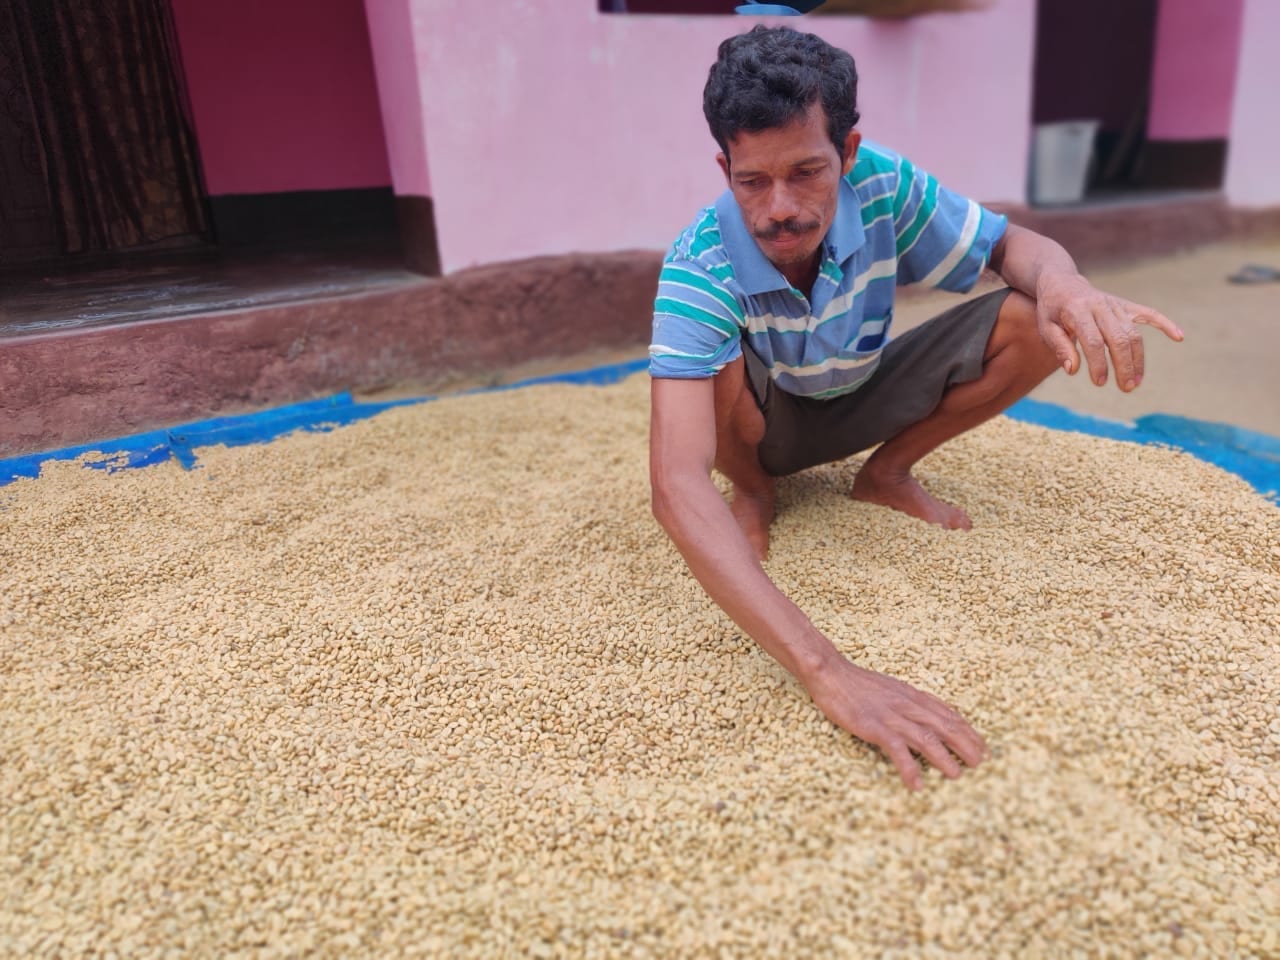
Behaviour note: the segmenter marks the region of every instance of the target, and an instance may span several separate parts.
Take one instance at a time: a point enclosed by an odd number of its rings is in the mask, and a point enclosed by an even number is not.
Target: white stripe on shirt
[[[976,236],[981,218],[981,210],[978,204],[970,201],[966,218],[959,240],[948,254],[920,283],[927,287],[932,287],[941,283],[966,256]]]

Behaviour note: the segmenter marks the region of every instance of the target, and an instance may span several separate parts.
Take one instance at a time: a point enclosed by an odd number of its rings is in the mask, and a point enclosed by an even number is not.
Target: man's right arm
[[[952,752],[971,767],[982,759],[986,745],[957,712],[941,701],[902,682],[853,665],[770,580],[711,478],[716,448],[714,385],[711,379],[652,379],[650,468],[654,514],[711,598],[753,639],[801,682],[827,717],[848,732],[883,749],[911,789],[921,785],[921,768],[911,752],[919,753],[949,777],[960,776],[961,768]]]

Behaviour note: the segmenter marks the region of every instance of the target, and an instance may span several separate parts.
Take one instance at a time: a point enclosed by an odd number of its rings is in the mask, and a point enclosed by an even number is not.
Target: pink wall
[[[617,16],[597,13],[597,0],[524,0],[504,3],[503,16],[495,17],[489,4],[448,0],[407,0],[411,2],[442,266],[446,272],[481,263],[560,252],[666,248],[686,223],[724,188],[701,110],[701,90],[721,39],[756,22],[746,17]],[[804,27],[851,51],[859,63],[864,134],[905,152],[952,187],[988,201],[1023,201],[1028,143],[1034,11],[1032,0],[1001,0],[989,11],[884,24],[853,17],[805,18]]]
[[[173,7],[208,191],[211,195],[386,186],[390,177],[362,0],[173,0]]]
[[[1243,207],[1257,207],[1280,204],[1280,163],[1280,110],[1277,106],[1277,97],[1280,92],[1280,58],[1277,54],[1276,41],[1280,36],[1280,4],[1274,0],[1247,0],[1244,18],[1243,40],[1239,60],[1239,70],[1229,138],[1225,191],[1231,204]]]
[[[392,180],[397,195],[430,196],[431,191],[426,152],[423,102],[414,40],[413,13],[410,0],[367,0],[366,11],[382,116],[384,120]]]
[[[1245,0],[1160,0],[1156,31],[1156,43],[1152,82],[1152,98],[1148,123],[1148,137],[1159,140],[1197,140],[1226,138],[1229,134]]]

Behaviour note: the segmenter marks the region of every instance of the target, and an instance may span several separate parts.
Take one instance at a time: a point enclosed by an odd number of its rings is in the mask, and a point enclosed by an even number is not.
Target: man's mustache
[[[821,224],[817,221],[802,223],[795,218],[784,221],[776,222],[767,228],[754,231],[755,237],[765,240],[776,240],[784,234],[801,235],[817,229]]]

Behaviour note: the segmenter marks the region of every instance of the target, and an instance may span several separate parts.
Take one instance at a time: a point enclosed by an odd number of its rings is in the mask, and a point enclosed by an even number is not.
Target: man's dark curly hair
[[[782,126],[803,116],[815,101],[823,103],[829,137],[841,155],[847,134],[860,118],[856,108],[857,74],[853,57],[814,35],[788,28],[757,25],[749,32],[729,38],[720,44],[717,62],[711,67],[703,96],[703,110],[712,134],[727,157],[730,142],[740,131],[755,132]]]

